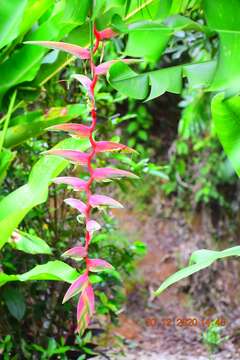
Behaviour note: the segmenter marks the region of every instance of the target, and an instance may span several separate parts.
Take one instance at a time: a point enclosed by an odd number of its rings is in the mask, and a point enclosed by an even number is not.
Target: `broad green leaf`
[[[160,24],[151,22],[153,23],[136,24],[129,26],[129,35],[126,49],[125,51],[126,55],[137,57],[143,57],[149,61],[157,61],[161,56],[166,47],[169,40],[173,32],[173,30]]]
[[[51,108],[45,115],[43,112],[34,112],[33,116],[31,116],[31,113],[18,116],[16,119],[12,119],[12,122],[14,122],[18,124],[9,128],[8,128],[5,138],[4,145],[5,148],[11,148],[20,144],[30,138],[39,136],[45,129],[51,126],[58,124],[67,122],[71,120],[80,116],[86,115],[86,107],[82,104],[75,104],[73,105],[69,105],[64,108],[62,107]],[[1,131],[0,136],[1,138]]]
[[[170,9],[171,14],[175,14],[184,13],[187,9],[191,8],[195,8],[197,5],[201,0],[172,0],[171,3],[171,11]]]
[[[40,265],[35,266],[34,268],[27,272],[23,274],[17,276],[19,281],[45,280],[51,280],[64,281],[70,283],[72,283],[79,275],[79,273],[73,268],[67,264],[61,261],[57,260],[54,261],[49,261],[48,263]]]
[[[9,287],[5,287],[3,291],[3,298],[8,309],[11,315],[19,321],[23,318],[26,310],[26,305],[25,300],[22,294],[19,290],[18,288]]]
[[[0,65],[1,78],[0,79],[0,96],[3,96],[4,93],[12,87],[24,81],[30,81],[34,79],[40,67],[42,58],[48,50],[37,46],[24,45],[13,53],[10,58]],[[25,40],[60,40],[76,27],[80,25],[82,21],[82,17],[78,19],[79,14],[78,10],[74,12],[75,0],[69,0],[66,2],[62,0],[56,4],[53,13],[54,15],[50,17],[47,21],[42,24],[33,32],[29,34]],[[70,11],[74,17],[72,18],[67,15]]]
[[[137,99],[145,99],[148,93],[149,82],[148,77],[145,73],[140,75],[131,70],[129,66],[121,62],[115,64],[110,68],[108,80],[113,87],[125,95]]]
[[[113,0],[109,1],[103,0],[98,0],[94,5],[92,19],[95,19],[96,23],[97,29],[101,30],[110,26],[113,16],[117,14],[123,17],[124,13],[124,4],[125,0]]]
[[[240,30],[240,20],[239,16],[233,16],[239,12],[240,3],[239,0],[228,0],[230,1],[222,0],[215,1],[207,0],[203,0],[203,4],[204,12],[209,27],[221,30]]]
[[[37,205],[46,201],[48,196],[48,187],[51,180],[57,176],[68,165],[68,161],[54,156],[43,156],[34,166],[30,174],[28,183],[14,191],[4,198],[0,203],[0,248],[7,242],[12,233],[30,210]],[[61,141],[55,148],[66,148],[80,150],[85,150],[89,147],[88,140],[80,140],[71,138]]]
[[[6,283],[12,281],[16,281],[18,280],[17,275],[9,275],[2,272],[0,272],[0,287],[2,286]]]
[[[195,63],[196,64],[183,65],[183,75],[187,77],[190,88],[194,89],[195,88],[203,88],[201,87],[207,88],[211,82],[213,78],[216,68],[216,61],[207,61],[209,62]]]
[[[27,3],[28,3],[26,7],[22,18],[21,19],[21,25],[19,30],[19,35],[26,33],[45,12],[53,5],[54,1],[55,0],[28,0]]]
[[[78,1],[80,0],[70,0],[71,4],[68,6],[66,6],[66,8],[64,12],[64,16],[63,21],[66,22],[72,22],[74,23],[76,21],[80,23],[84,23],[88,14],[92,1],[93,0],[81,0],[81,2]],[[67,0],[68,2],[70,1],[68,0]]]
[[[226,2],[225,0],[219,0],[216,2],[209,0],[203,0],[204,8],[208,26],[215,30],[219,33],[219,41],[220,39],[218,58],[218,63],[216,73],[212,83],[208,90],[213,91],[221,91],[226,90],[229,95],[232,95],[240,90],[240,71],[239,67],[240,57],[239,47],[240,39],[240,22],[239,17],[232,15],[240,12],[240,4],[239,0],[231,0]]]
[[[181,93],[182,87],[182,67],[180,66],[174,66],[176,67],[171,67],[155,71],[149,72],[149,76],[151,87],[151,91],[149,96],[146,100],[150,100],[159,96],[166,92],[166,91],[178,94]]]
[[[192,255],[190,259],[189,266],[186,267],[178,271],[166,279],[155,293],[155,296],[159,295],[166,289],[170,286],[179,281],[201,270],[210,266],[216,260],[225,258],[231,256],[240,256],[240,246],[236,246],[222,251],[213,251],[204,249],[195,251]]]
[[[130,22],[134,22],[148,20],[161,20],[165,18],[170,14],[171,4],[172,0],[149,0],[143,1],[135,0],[131,0],[129,6],[125,19],[125,21]]]
[[[9,1],[1,1],[0,22],[0,48],[1,48],[11,43],[11,41],[19,35],[21,22],[28,0],[13,0]]]
[[[219,50],[218,63],[215,76],[208,90],[211,91],[227,91],[228,95],[233,95],[239,92],[240,88],[240,67],[239,69],[240,57],[239,47],[240,41],[240,29],[236,32],[228,31],[230,32],[221,31],[219,32],[220,46]],[[239,9],[240,12],[240,6]]]
[[[240,97],[236,96],[229,99],[224,100],[224,94],[220,93],[215,96],[212,101],[211,107],[214,124],[217,134],[223,147],[225,152],[229,158],[238,176],[240,176],[240,117]]]
[[[3,149],[1,153],[0,154],[0,184],[2,183],[7,173],[7,171],[16,154],[7,149]]]
[[[43,115],[43,111],[41,110],[35,110],[37,111],[26,112],[20,115],[14,117],[10,119],[9,127],[12,127],[21,124],[25,124],[33,122],[37,120]]]
[[[1,286],[8,282],[16,281],[20,281],[24,282],[26,281],[41,280],[49,280],[62,281],[66,282],[71,283],[79,276],[79,273],[73,268],[67,264],[58,260],[50,261],[45,264],[38,265],[34,267],[34,268],[23,274],[9,275],[0,272],[0,286]]]
[[[167,18],[163,23],[169,27],[174,28],[175,31],[179,29],[180,30],[185,30],[183,31],[192,30],[200,32],[205,32],[209,35],[212,34],[212,31],[205,26],[199,23],[194,21],[187,17],[179,15],[175,15]]]
[[[15,249],[31,254],[50,254],[52,253],[51,249],[46,242],[37,236],[18,230],[12,234],[12,235],[8,242]]]
[[[216,61],[209,61],[200,63],[181,65],[173,67],[170,67],[141,74],[139,74],[130,69],[128,65],[121,63],[114,64],[110,69],[109,72],[108,80],[112,86],[114,88],[123,94],[138,99],[145,99],[150,91],[150,94],[147,99],[148,101],[161,95],[166,91],[174,93],[181,93],[183,80],[182,77],[188,77],[189,86],[193,88],[200,88],[202,87],[207,88],[214,74],[216,65]]]
[[[12,0],[10,1],[4,1],[1,3],[0,22],[0,48],[10,44],[12,41],[29,30],[33,24],[37,21],[48,8],[53,4],[54,0]]]

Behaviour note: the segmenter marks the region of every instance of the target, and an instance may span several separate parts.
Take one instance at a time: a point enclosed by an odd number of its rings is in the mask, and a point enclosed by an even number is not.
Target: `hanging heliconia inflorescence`
[[[101,41],[115,37],[117,34],[108,28],[99,32],[93,25],[94,43],[90,49],[83,48],[79,46],[62,42],[42,41],[36,41],[26,42],[29,44],[43,46],[52,49],[56,49],[64,51],[89,62],[91,74],[91,78],[81,74],[76,74],[72,77],[79,81],[86,90],[91,104],[91,117],[92,121],[90,126],[74,123],[70,123],[53,126],[50,130],[67,132],[71,135],[80,138],[88,138],[91,146],[87,153],[74,150],[64,149],[53,149],[46,152],[47,154],[60,156],[70,161],[75,164],[85,166],[89,173],[89,177],[88,181],[75,177],[59,177],[53,180],[57,184],[66,184],[71,186],[75,191],[86,192],[86,203],[76,198],[69,198],[65,200],[65,203],[78,210],[85,219],[86,232],[84,245],[74,247],[66,251],[63,255],[78,260],[84,260],[86,266],[85,270],[72,284],[69,288],[64,297],[63,302],[64,303],[74,296],[80,294],[77,307],[77,321],[78,325],[77,329],[81,335],[89,324],[90,319],[94,312],[94,295],[93,288],[89,279],[89,273],[113,268],[107,261],[100,259],[90,259],[88,256],[88,251],[93,233],[101,228],[100,224],[91,218],[91,209],[95,207],[106,206],[116,208],[121,208],[122,206],[119,202],[106,195],[92,194],[91,190],[91,186],[94,180],[100,181],[107,179],[126,177],[138,177],[127,171],[109,167],[105,168],[93,168],[92,161],[96,154],[103,152],[108,152],[121,150],[125,150],[130,152],[134,151],[126,146],[118,143],[106,141],[96,141],[93,136],[95,130],[97,119],[94,91],[99,76],[106,75],[111,65],[117,61],[121,61],[127,63],[132,63],[138,61],[135,59],[123,59],[107,61],[96,66],[93,58],[99,47]]]

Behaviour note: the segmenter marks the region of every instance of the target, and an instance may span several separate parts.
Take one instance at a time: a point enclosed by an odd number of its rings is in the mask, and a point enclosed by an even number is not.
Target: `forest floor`
[[[217,291],[211,296],[203,292],[209,291],[211,293],[216,283],[222,297],[227,304],[233,302],[222,292],[226,290],[229,294],[229,287],[234,288],[234,280],[226,278],[226,284],[218,273],[219,264],[215,266],[215,277],[211,278],[211,269],[204,270],[193,279],[186,279],[165,291],[162,295],[154,299],[152,294],[166,277],[173,273],[182,265],[186,264],[190,254],[195,250],[201,247],[201,243],[206,244],[206,239],[211,231],[204,223],[202,216],[195,216],[188,221],[183,220],[181,215],[174,210],[168,214],[159,207],[159,202],[157,198],[152,205],[154,209],[155,218],[142,211],[115,212],[121,228],[133,241],[138,240],[144,241],[148,247],[148,253],[138,264],[137,277],[128,283],[126,289],[128,301],[124,310],[121,314],[119,326],[114,329],[114,333],[121,336],[125,339],[125,357],[117,353],[106,352],[110,359],[143,360],[221,360],[230,359],[235,360],[240,359],[239,335],[232,337],[233,327],[235,332],[239,332],[240,327],[239,320],[239,308],[232,306],[230,316],[226,303],[222,307],[218,300]],[[209,356],[206,345],[203,344],[202,335],[207,327],[201,323],[210,320],[221,319],[227,322],[222,331],[222,336],[230,336],[217,347],[217,352]],[[207,284],[206,288],[197,288],[201,282]],[[197,325],[193,325],[191,321],[194,317],[197,321]],[[184,324],[182,319],[190,319]],[[235,270],[228,269],[233,275]],[[204,302],[207,305],[201,306]],[[223,288],[228,285],[228,289]],[[195,305],[199,302],[200,306]]]

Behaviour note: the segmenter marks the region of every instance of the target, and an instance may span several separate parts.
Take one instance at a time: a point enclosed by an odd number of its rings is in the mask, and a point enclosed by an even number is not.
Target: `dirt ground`
[[[198,248],[205,247],[211,248],[212,227],[207,215],[198,214],[187,219],[173,209],[169,212],[162,209],[156,197],[153,205],[155,216],[151,217],[144,212],[115,212],[122,230],[133,240],[142,240],[148,245],[148,254],[139,262],[137,278],[129,282],[126,289],[128,300],[126,307],[120,316],[120,326],[114,329],[114,333],[123,337],[126,344],[124,357],[119,354],[108,353],[109,359],[144,360],[199,360],[212,359],[217,360],[234,359],[240,359],[239,335],[240,331],[240,311],[235,298],[238,293],[238,271],[233,262],[214,265],[211,269],[205,270],[191,278],[182,281],[178,284],[170,288],[157,298],[153,299],[153,293],[165,278],[177,270],[181,265],[186,264],[190,254]],[[202,334],[206,329],[206,321],[219,319],[223,321],[222,337],[229,335],[229,339],[222,342],[216,353],[210,356],[202,340]]]

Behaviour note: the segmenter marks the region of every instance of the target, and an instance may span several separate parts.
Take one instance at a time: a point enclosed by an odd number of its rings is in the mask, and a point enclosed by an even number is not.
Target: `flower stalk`
[[[63,256],[72,258],[76,260],[85,262],[85,270],[72,284],[69,288],[64,297],[63,302],[66,302],[74,296],[80,294],[77,307],[77,330],[81,335],[88,326],[90,319],[94,312],[94,293],[92,285],[89,279],[89,273],[102,271],[108,269],[112,269],[112,266],[106,261],[102,259],[90,259],[88,255],[89,246],[94,232],[100,230],[101,227],[99,223],[91,219],[91,214],[92,208],[103,206],[122,208],[123,206],[117,201],[108,196],[95,194],[92,193],[92,185],[95,180],[101,181],[107,179],[126,177],[138,178],[137,176],[127,171],[114,168],[95,168],[92,161],[98,153],[124,150],[128,152],[133,152],[134,150],[122,144],[108,141],[96,141],[94,137],[97,121],[97,111],[95,99],[95,88],[100,76],[106,75],[111,65],[119,60],[111,60],[96,66],[94,62],[94,55],[98,50],[101,41],[109,40],[117,34],[108,28],[99,32],[91,19],[90,24],[91,45],[89,50],[78,46],[62,42],[40,41],[28,42],[29,44],[43,46],[52,49],[58,49],[70,53],[83,60],[89,62],[91,74],[91,78],[82,74],[76,74],[72,77],[79,81],[86,90],[90,101],[91,124],[90,126],[74,123],[60,124],[54,126],[48,130],[68,132],[70,136],[76,136],[79,138],[89,138],[90,148],[87,153],[69,149],[53,149],[46,152],[49,155],[61,156],[75,164],[85,166],[89,174],[89,179],[86,181],[79,178],[66,176],[53,179],[56,184],[63,184],[70,185],[76,191],[85,192],[86,196],[86,203],[78,199],[73,198],[65,199],[65,203],[78,210],[85,218],[85,241],[84,245],[74,247],[66,251]],[[133,59],[118,59],[127,63],[137,62],[139,60]]]

